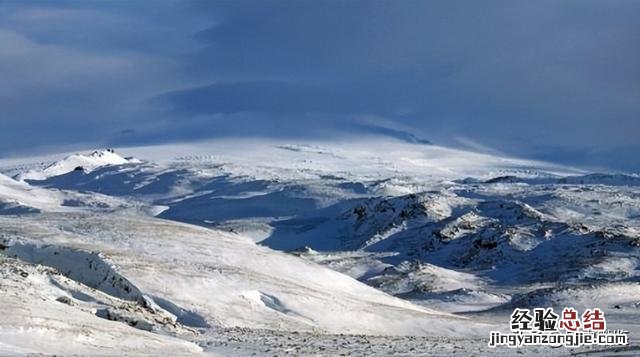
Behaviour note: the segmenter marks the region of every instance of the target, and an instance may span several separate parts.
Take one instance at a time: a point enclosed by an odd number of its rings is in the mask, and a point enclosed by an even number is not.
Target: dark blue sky
[[[495,150],[513,155],[578,165],[640,171],[640,1],[275,1],[267,0],[245,1],[0,1],[0,155],[20,154],[41,147],[53,147],[76,143],[95,145],[138,144],[234,135],[304,137],[332,137],[389,127],[389,132],[406,131],[437,143]]]

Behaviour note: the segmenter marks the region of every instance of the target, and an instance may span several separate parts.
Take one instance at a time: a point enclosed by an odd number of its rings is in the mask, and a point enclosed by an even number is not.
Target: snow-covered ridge
[[[0,236],[7,237],[10,232],[18,232],[12,239],[1,241],[0,261],[5,251],[7,257],[16,257],[22,262],[37,263],[57,269],[67,277],[116,298],[151,305],[157,304],[174,315],[186,310],[213,326],[232,326],[303,331],[400,335],[430,335],[467,336],[481,334],[489,327],[463,318],[417,306],[374,289],[336,272],[293,256],[261,247],[242,237],[179,223],[141,217],[126,217],[115,215],[57,214],[30,215],[20,219],[0,217]],[[73,304],[80,305],[82,300],[78,295],[55,292],[46,299],[55,302],[62,294]],[[0,308],[3,315],[18,316],[22,310],[4,311]],[[192,325],[193,319],[184,318],[182,323]],[[0,342],[6,342],[0,332]]]
[[[101,318],[143,329],[156,327],[170,332],[201,328],[199,338],[207,342],[220,326],[337,333],[432,334],[425,326],[440,326],[435,335],[470,335],[478,331],[469,322],[441,312],[471,316],[475,321],[505,323],[513,306],[554,307],[579,295],[582,305],[605,308],[612,326],[638,331],[639,327],[624,316],[640,316],[640,308],[632,296],[624,299],[611,295],[638,290],[640,258],[640,175],[596,174],[554,165],[430,146],[391,141],[326,143],[237,140],[123,149],[118,150],[146,161],[120,160],[97,166],[84,164],[80,172],[68,157],[47,166],[65,169],[44,179],[21,182],[0,176],[6,199],[32,195],[55,198],[60,205],[44,206],[31,215],[4,216],[0,208],[0,248],[21,261],[5,263],[33,272],[26,264],[39,263],[58,270],[74,282],[110,296],[111,306],[99,308]],[[150,210],[135,210],[133,216],[121,209],[139,203],[168,208],[159,216],[179,223],[148,218]],[[98,283],[119,276],[135,295],[129,297]],[[155,322],[161,311],[174,316],[175,326]],[[10,168],[0,159],[0,172],[14,175],[16,166]],[[60,299],[84,308],[87,303],[65,296]],[[24,306],[14,300],[14,311]],[[47,297],[58,305],[57,295]],[[144,311],[155,303],[154,313]],[[30,282],[18,280],[23,289]],[[12,312],[15,322],[23,316]],[[32,159],[51,162],[58,158]]]
[[[0,174],[0,211],[17,213],[45,209],[52,209],[59,206],[62,201],[60,195],[55,192],[37,187],[33,187],[24,182],[20,182]]]
[[[155,216],[164,211],[167,207],[146,204],[135,200],[120,198],[94,192],[80,192],[68,190],[62,190],[55,188],[46,188],[35,186],[23,181],[17,181],[4,175],[0,174],[0,215],[10,215],[41,212],[63,212],[82,211],[107,212],[130,210],[131,212],[142,213]]]
[[[122,157],[110,149],[105,150],[95,151],[90,154],[74,154],[66,157],[47,166],[41,170],[33,170],[17,175],[16,179],[21,181],[30,180],[44,180],[50,177],[57,176],[76,170],[90,172],[100,167],[110,165],[122,165],[130,162],[130,160]]]

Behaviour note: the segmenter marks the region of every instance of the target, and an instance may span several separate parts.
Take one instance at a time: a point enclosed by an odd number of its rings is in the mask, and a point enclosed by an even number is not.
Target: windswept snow
[[[11,215],[46,211],[69,212],[84,210],[106,212],[124,211],[135,212],[141,212],[154,216],[161,214],[168,207],[148,204],[132,199],[125,199],[102,194],[95,192],[80,192],[67,190],[45,189],[20,181],[15,180],[0,174],[0,215]]]
[[[0,254],[0,330],[0,355],[42,354],[63,355],[145,354],[152,355],[183,355],[199,353],[202,349],[197,345],[184,340],[131,327],[127,324],[97,317],[96,312],[108,304],[123,309],[124,302],[99,293],[62,275],[59,271],[40,265],[27,264],[17,260],[5,257]]]
[[[119,338],[121,329],[136,331],[123,339],[119,352],[137,354],[145,343],[180,354],[206,352],[228,355],[252,353],[348,353],[355,347],[373,353],[415,353],[416,341],[443,344],[428,351],[451,354],[457,347],[468,353],[510,353],[480,348],[488,330],[508,328],[508,316],[514,307],[598,307],[606,310],[609,327],[639,332],[640,301],[636,293],[640,284],[640,186],[637,174],[597,174],[549,164],[395,141],[365,139],[332,143],[241,140],[117,149],[142,160],[126,159],[110,151],[74,155],[36,167],[0,159],[0,171],[19,179],[0,176],[0,253],[3,270],[3,296],[11,296],[11,304],[0,308],[7,322],[0,320],[0,352],[92,353],[101,349],[103,339]],[[39,345],[27,345],[28,326],[36,323],[23,317],[37,316],[39,326],[51,326]],[[351,345],[345,349],[324,343],[333,334],[353,334],[335,338]],[[97,343],[71,331],[83,331],[94,323]],[[366,349],[357,335],[382,335]],[[56,344],[55,338],[74,340],[74,344]],[[61,313],[73,316],[60,326]],[[557,353],[532,348],[528,353]],[[46,162],[45,158],[31,158],[25,162]],[[107,334],[102,326],[119,326]],[[257,340],[270,345],[266,351]],[[381,347],[385,340],[394,348]]]
[[[141,295],[157,296],[185,309],[198,312],[205,320],[214,325],[312,331],[319,330],[335,333],[399,334],[422,335],[438,333],[443,335],[470,334],[483,330],[469,321],[465,327],[460,318],[422,308],[389,296],[348,277],[296,257],[257,246],[250,241],[237,236],[186,225],[151,219],[101,216],[44,214],[19,220],[0,218],[2,232],[16,232],[20,238],[7,244],[6,254],[28,262],[42,264],[58,269],[71,278],[119,298],[139,300]],[[117,274],[94,253],[81,252],[88,249],[98,252],[117,268]]]
[[[44,209],[51,209],[59,206],[62,202],[61,197],[55,193],[55,192],[31,186],[23,182],[19,182],[1,174],[0,175],[0,212],[26,212]]]

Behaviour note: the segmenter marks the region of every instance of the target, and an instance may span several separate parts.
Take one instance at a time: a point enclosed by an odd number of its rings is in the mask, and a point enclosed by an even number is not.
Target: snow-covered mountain
[[[21,173],[16,178],[21,181],[28,180],[43,180],[50,177],[57,176],[73,171],[84,171],[89,172],[99,167],[111,165],[122,165],[128,163],[129,161],[115,153],[111,149],[95,151],[90,154],[73,154],[68,156],[61,160],[52,163],[42,169],[36,169]]]
[[[0,293],[8,303],[2,308],[8,322],[0,321],[0,351],[95,353],[111,338],[122,339],[121,351],[138,354],[147,342],[177,353],[222,352],[213,332],[259,338],[295,331],[317,334],[341,333],[382,335],[456,336],[469,353],[483,353],[470,342],[492,330],[505,328],[513,307],[599,307],[607,311],[610,327],[640,331],[632,316],[638,316],[640,249],[640,178],[636,175],[594,173],[548,164],[391,140],[292,143],[241,139],[105,151],[0,162],[0,171],[15,178],[0,175],[0,233],[2,278],[9,288]],[[99,343],[77,338],[65,346],[56,342],[61,336],[98,333]],[[18,331],[39,331],[43,345],[34,346]],[[82,328],[95,320],[95,330]],[[61,323],[60,314],[73,316]],[[137,331],[127,335],[127,324]]]

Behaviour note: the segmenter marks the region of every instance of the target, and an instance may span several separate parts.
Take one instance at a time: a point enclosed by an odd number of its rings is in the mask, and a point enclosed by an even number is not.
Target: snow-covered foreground
[[[55,313],[76,308],[72,316],[78,316],[78,322],[66,321],[68,328],[78,330],[92,317],[100,324],[107,324],[99,318],[122,321],[144,330],[187,333],[191,330],[213,326],[236,326],[279,330],[404,335],[479,336],[487,327],[461,318],[423,308],[385,294],[343,275],[292,256],[257,246],[252,241],[236,236],[192,226],[149,218],[133,218],[129,215],[49,213],[18,218],[12,217],[0,218],[0,234],[4,237],[3,265],[12,266],[27,263],[38,264],[56,269],[69,279],[62,279],[49,270],[25,269],[27,276],[7,274],[15,282],[14,289],[3,289],[3,293],[17,298],[13,304],[2,306],[3,329],[21,328],[0,337],[4,344],[17,343],[20,348],[27,348],[32,331],[47,335],[46,320],[55,321],[64,317]],[[128,303],[131,307],[123,309],[121,299]],[[90,287],[99,290],[87,294]]]
[[[486,348],[489,330],[508,330],[509,314],[516,307],[603,308],[609,328],[629,329],[631,341],[637,340],[640,299],[640,175],[594,174],[537,162],[502,158],[425,145],[371,139],[349,142],[292,144],[269,141],[227,141],[154,147],[0,161],[0,225],[0,317],[0,354],[23,353],[97,354],[108,350],[132,354],[265,354],[452,354],[511,354],[513,350]],[[526,349],[527,353],[564,354],[564,349]],[[635,342],[623,353],[635,354]]]

